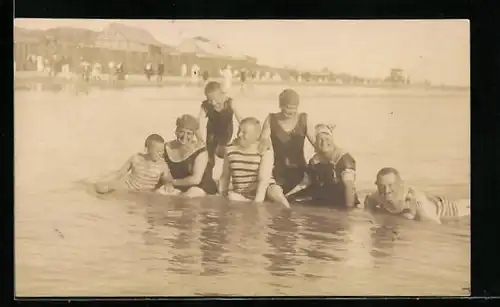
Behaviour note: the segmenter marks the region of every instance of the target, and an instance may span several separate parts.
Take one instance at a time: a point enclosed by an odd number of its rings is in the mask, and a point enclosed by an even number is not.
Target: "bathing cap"
[[[297,106],[299,103],[299,96],[294,90],[290,89],[285,89],[279,96],[279,103],[280,107],[293,106]]]
[[[177,130],[182,129],[186,129],[195,132],[198,130],[199,126],[198,120],[194,117],[190,115],[186,114],[178,118],[176,121]]]
[[[319,124],[315,126],[315,129],[316,135],[321,134],[326,134],[330,136],[333,136],[333,130],[334,130],[336,126],[335,125],[325,124]]]

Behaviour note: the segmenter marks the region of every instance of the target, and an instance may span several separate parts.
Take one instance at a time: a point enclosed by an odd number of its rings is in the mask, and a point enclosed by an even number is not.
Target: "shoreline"
[[[435,91],[447,91],[460,92],[469,91],[470,87],[450,86],[405,85],[388,84],[342,84],[330,82],[318,83],[320,82],[299,82],[279,80],[249,80],[246,85],[274,85],[295,86],[299,87],[304,86],[332,87],[353,88],[395,89],[423,89]],[[128,75],[126,80],[110,83],[108,75],[104,74],[100,80],[92,80],[87,84],[92,87],[102,87],[106,88],[123,87],[155,87],[187,85],[199,85],[204,82],[201,80],[194,84],[190,77],[171,76],[163,76],[163,80],[160,84],[156,80],[156,76],[153,76],[149,82],[144,75]],[[49,76],[45,73],[33,71],[18,71],[14,73],[14,89],[17,90],[29,89],[33,84],[52,85],[61,85],[75,83],[75,75],[71,74],[66,76],[60,75],[55,77]],[[208,79],[211,81],[223,81],[222,76]],[[240,80],[233,80],[232,84],[237,85],[241,84]]]

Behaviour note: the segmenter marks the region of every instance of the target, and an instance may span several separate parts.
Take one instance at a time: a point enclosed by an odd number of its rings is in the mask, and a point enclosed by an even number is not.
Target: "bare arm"
[[[270,179],[271,179],[274,162],[274,156],[272,151],[268,150],[263,154],[259,170],[259,176],[257,190],[256,195],[254,201],[257,202],[263,202],[265,198]]]
[[[131,169],[135,156],[132,156],[125,162],[121,168],[113,172],[102,177],[98,180],[97,181],[101,183],[104,182],[110,183],[120,179],[128,173]]]
[[[342,171],[341,178],[343,183],[345,196],[345,205],[347,208],[351,208],[355,206],[355,197],[356,193],[355,186],[355,171],[351,169],[348,169],[343,172]]]
[[[218,191],[220,195],[225,196],[227,195],[228,190],[231,177],[230,167],[228,157],[226,152],[224,155],[223,169],[222,170],[221,177],[219,181]]]
[[[234,116],[238,124],[241,123],[242,118],[241,117],[237,109],[237,107],[236,109],[232,103],[232,108]]]
[[[193,171],[193,175],[187,177],[182,179],[173,179],[173,185],[178,186],[192,186],[200,184],[204,174],[208,161],[208,155],[206,151],[204,151],[197,156],[194,162]]]
[[[315,147],[315,140],[316,136],[315,131],[315,127],[310,120],[308,116],[307,120],[306,131],[306,135],[308,140],[313,147]]]
[[[198,119],[199,123],[199,127],[195,133],[196,138],[201,142],[205,143],[205,137],[204,137],[202,129],[205,130],[206,124],[206,113],[202,106],[199,112]]]

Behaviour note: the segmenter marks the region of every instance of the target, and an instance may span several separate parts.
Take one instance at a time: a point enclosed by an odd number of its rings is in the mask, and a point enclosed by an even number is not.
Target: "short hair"
[[[376,185],[379,181],[380,177],[390,174],[394,174],[397,178],[399,180],[401,180],[401,178],[400,174],[398,170],[392,167],[385,167],[381,169],[380,169],[377,174],[376,177]]]
[[[215,81],[212,81],[206,84],[204,91],[205,94],[211,93],[217,90],[221,90],[222,88],[222,87],[220,83]]]
[[[163,137],[157,134],[150,134],[146,139],[144,145],[146,147],[148,147],[151,142],[158,142],[165,143]]]
[[[243,119],[242,119],[240,123],[240,125],[247,124],[251,124],[258,125],[260,128],[261,123],[260,122],[257,118],[253,117],[247,117]]]

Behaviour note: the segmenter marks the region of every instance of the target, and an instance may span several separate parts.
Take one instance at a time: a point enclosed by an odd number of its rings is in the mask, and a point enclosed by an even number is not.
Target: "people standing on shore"
[[[247,73],[246,69],[242,69],[240,72],[240,91],[243,92],[245,91],[247,79]]]
[[[204,139],[201,131],[197,131],[197,137],[201,140],[206,142],[206,144],[209,160],[207,169],[213,177],[213,170],[215,166],[215,157],[223,159],[225,148],[231,141],[233,136],[233,121],[235,120],[239,123],[241,119],[238,112],[234,107],[232,98],[228,97],[218,82],[212,81],[205,86],[205,93],[206,99],[202,102],[199,114],[199,120],[201,127],[206,128],[205,139]]]
[[[198,85],[200,78],[200,68],[197,64],[193,64],[191,68],[191,85],[194,86]]]
[[[111,60],[111,61],[108,62],[108,71],[109,81],[112,83],[114,83],[116,79],[116,67],[115,62]]]
[[[123,62],[121,62],[116,65],[115,73],[117,77],[115,78],[119,81],[124,81],[125,79],[126,74]]]
[[[208,82],[210,76],[208,70],[205,70],[202,75],[203,81],[204,86],[206,86]]]
[[[148,81],[150,81],[152,76],[154,75],[153,66],[151,62],[148,62],[145,67],[144,70],[145,75]]]
[[[315,133],[314,126],[310,124],[307,113],[298,113],[299,100],[299,96],[293,89],[285,89],[279,96],[279,106],[281,111],[277,113],[272,113],[268,115],[264,123],[261,135],[260,137],[261,141],[269,143],[272,147],[274,152],[274,162],[273,177],[286,195],[298,185],[307,180],[306,172],[307,168],[307,164],[304,155],[304,145],[306,137],[314,147]]]
[[[225,65],[225,66],[220,72],[223,78],[223,89],[225,92],[229,92],[232,87],[232,83],[233,75],[231,69],[229,65]]]
[[[102,78],[102,66],[100,62],[101,61],[97,61],[93,66],[92,75],[92,79],[97,80],[101,80]]]
[[[189,197],[200,197],[217,193],[217,187],[208,166],[208,157],[207,150],[203,143],[197,139],[196,133],[199,129],[199,123],[192,115],[183,115],[177,119],[176,124],[175,139],[165,144],[165,160],[169,167],[172,177],[171,184],[183,195]]]
[[[158,62],[157,73],[157,81],[158,83],[162,83],[163,79],[163,75],[165,74],[165,66],[163,60],[160,60],[159,64]]]
[[[239,126],[239,130],[237,138],[227,148],[224,158],[224,162],[222,174],[219,183],[219,194],[233,201],[246,201],[263,202],[265,198],[271,201],[277,202],[289,208],[290,206],[280,187],[276,185],[272,178],[273,160],[273,154],[269,147],[264,147],[260,146],[259,138],[261,130],[261,124],[256,118],[250,117],[242,120]],[[228,191],[230,182],[232,183],[232,190]]]

